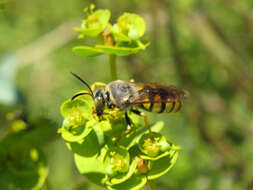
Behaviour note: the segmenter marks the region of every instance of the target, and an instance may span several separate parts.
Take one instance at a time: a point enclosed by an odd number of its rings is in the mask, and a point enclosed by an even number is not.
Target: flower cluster
[[[153,139],[152,140],[140,117],[129,112],[129,116],[133,123],[131,131],[125,135],[118,141],[118,137],[126,130],[126,124],[123,112],[116,112],[106,109],[102,118],[98,118],[93,112],[93,100],[88,96],[80,96],[73,100],[66,100],[61,107],[61,113],[64,118],[62,127],[59,130],[69,149],[74,153],[75,163],[79,171],[91,181],[109,189],[140,189],[149,180],[153,180],[168,172],[173,166],[177,160],[179,148],[166,140],[166,138],[159,133],[163,127],[163,122],[158,122],[151,126]]]
[[[131,131],[127,126],[125,115],[124,113],[113,109],[105,109],[102,116],[98,117],[95,112],[93,99],[89,96],[76,96],[74,100],[66,100],[61,107],[61,113],[64,118],[62,127],[59,130],[69,149],[74,153],[75,163],[80,173],[87,177],[91,181],[112,190],[114,189],[121,190],[129,189],[130,190],[139,189],[146,184],[148,180],[154,180],[169,171],[173,166],[177,160],[179,148],[168,141],[160,132],[163,127],[163,122],[158,122],[151,125],[152,137],[145,127],[141,118],[129,111],[128,115],[131,121]],[[103,54],[108,54],[111,71],[111,76],[113,80],[117,78],[116,71],[116,64],[115,60],[116,56],[124,56],[137,53],[141,50],[143,50],[150,44],[141,39],[145,32],[145,22],[141,17],[135,14],[125,13],[117,19],[115,24],[110,24],[110,11],[102,9],[94,10],[94,4],[85,9],[87,16],[82,22],[81,27],[74,29],[80,34],[79,37],[81,39],[87,36],[103,40],[102,44],[98,44],[94,46],[77,46],[73,48],[74,53],[84,56],[95,56]],[[80,92],[76,94],[87,94],[87,92]]]
[[[135,14],[129,13],[125,13],[117,19],[117,23],[113,24],[109,23],[111,14],[109,10],[103,9],[94,10],[94,5],[89,6],[91,7],[85,9],[86,15],[87,13],[87,18],[83,20],[80,28],[75,28],[76,32],[80,33],[79,38],[83,38],[86,36],[94,37],[98,39],[98,40],[103,39],[103,44],[98,44],[93,47],[83,45],[74,47],[73,50],[76,53],[83,56],[95,56],[103,54],[108,54],[121,56],[125,56],[138,53],[140,50],[144,50],[150,43],[143,40],[141,40],[146,28],[143,18]]]

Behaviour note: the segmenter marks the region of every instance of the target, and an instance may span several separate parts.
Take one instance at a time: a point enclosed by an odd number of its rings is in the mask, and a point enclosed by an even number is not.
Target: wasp
[[[186,91],[172,85],[166,86],[153,83],[128,82],[120,80],[113,81],[106,85],[102,83],[95,84],[92,88],[80,77],[74,73],[70,73],[88,87],[89,91],[88,93],[79,93],[73,96],[72,99],[73,100],[77,97],[83,95],[90,95],[93,99],[95,107],[95,112],[98,117],[102,116],[105,108],[113,109],[118,108],[119,111],[125,111],[125,119],[128,127],[126,132],[127,134],[129,129],[130,131],[131,121],[127,113],[127,110],[144,117],[145,126],[149,131],[151,137],[152,135],[150,128],[148,124],[147,117],[145,113],[138,110],[138,108],[149,112],[164,113],[179,112],[181,109],[183,101],[186,95]],[[104,86],[104,88],[100,89],[95,92],[94,91],[95,86]]]

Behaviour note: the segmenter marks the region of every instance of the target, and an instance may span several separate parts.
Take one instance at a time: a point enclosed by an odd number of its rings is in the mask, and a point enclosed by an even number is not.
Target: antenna
[[[70,99],[73,100],[77,97],[81,95],[88,95],[93,96],[89,93],[79,93],[75,95]]]
[[[76,94],[76,95],[72,97],[72,100],[78,96],[80,95],[84,95],[87,94],[92,96],[93,99],[94,97],[94,96],[93,92],[88,84],[89,83],[87,83],[80,77],[76,74],[72,72],[70,72],[70,73],[84,84],[87,86],[91,94],[87,93],[82,93]]]

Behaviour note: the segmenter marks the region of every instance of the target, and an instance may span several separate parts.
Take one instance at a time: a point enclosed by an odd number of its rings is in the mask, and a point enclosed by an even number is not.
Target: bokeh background
[[[124,12],[130,12],[139,14],[145,19],[147,26],[145,38],[151,40],[151,45],[145,50],[136,55],[118,58],[118,77],[124,80],[134,79],[137,81],[179,85],[191,93],[185,104],[183,111],[179,114],[148,114],[151,123],[158,120],[162,120],[166,123],[162,133],[174,143],[182,147],[177,163],[172,170],[157,181],[159,189],[188,190],[238,190],[253,189],[253,55],[253,2],[249,0],[214,0],[210,1],[192,0],[158,0],[154,1],[146,0],[111,1],[107,0],[88,1],[84,0],[35,0],[0,0],[0,144],[7,136],[13,121],[10,115],[25,118],[28,123],[40,129],[36,137],[40,141],[37,142],[44,153],[49,167],[49,174],[43,189],[48,190],[54,190],[103,189],[90,183],[80,175],[75,167],[72,154],[56,132],[61,125],[62,119],[59,110],[61,103],[78,91],[84,88],[82,84],[70,75],[70,71],[76,72],[91,84],[96,81],[109,82],[110,78],[107,56],[89,58],[76,56],[72,51],[72,47],[81,44],[72,28],[79,26],[84,15],[83,8],[94,2],[97,8],[111,9],[113,22]],[[0,182],[6,179],[1,174]],[[13,140],[12,145],[19,142]]]

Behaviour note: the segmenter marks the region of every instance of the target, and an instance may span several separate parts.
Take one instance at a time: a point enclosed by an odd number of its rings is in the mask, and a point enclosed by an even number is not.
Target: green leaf
[[[58,131],[60,132],[63,139],[68,142],[77,142],[85,138],[91,132],[93,128],[92,127],[94,124],[94,120],[90,120],[85,124],[77,127],[71,130],[69,130],[64,127],[63,127]]]
[[[76,165],[78,169],[81,174],[94,173],[98,173],[105,174],[107,169],[106,166],[97,155],[95,155],[91,157],[85,157],[78,154],[74,154],[74,157]]]
[[[157,156],[153,157],[144,155],[140,155],[141,158],[147,160],[157,160],[170,154],[169,150],[168,152],[163,152],[165,153],[160,154]]]
[[[96,133],[93,131],[91,131],[82,141],[78,142],[74,142],[68,143],[68,146],[72,152],[73,152],[80,155],[81,156],[87,157],[91,157],[98,154],[99,152],[100,147],[97,138]]]
[[[91,172],[83,174],[88,180],[100,186],[104,186],[105,188],[105,184],[104,181],[106,177],[105,178],[105,174],[102,173]],[[99,166],[98,164],[97,168]],[[82,190],[84,190],[83,188]]]
[[[135,174],[131,176],[131,178],[124,182],[116,185],[111,186],[107,186],[108,189],[111,190],[138,190],[140,189],[146,184],[147,180],[146,176],[142,175],[139,175]]]
[[[48,172],[48,167],[45,158],[44,154],[36,148],[29,147],[31,148],[20,149],[15,152],[9,152],[8,155],[9,158],[2,163],[0,163],[5,165],[5,167],[1,169],[0,176],[0,187],[5,190],[20,189],[28,189],[35,190],[40,189],[43,185],[46,179]]]
[[[91,107],[89,102],[88,104],[88,101],[78,98],[74,99],[76,100],[71,100],[69,99],[64,102],[61,106],[60,111],[61,109],[61,113],[64,118],[68,117],[70,113],[77,110],[83,113],[84,114],[90,114],[91,112]]]
[[[148,181],[149,180],[153,180],[163,175],[169,171],[175,164],[177,160],[178,156],[178,152],[177,151],[173,151],[172,153],[167,156],[155,161],[151,161],[151,165],[150,170],[147,174]]]
[[[86,36],[90,36],[94,37],[100,34],[103,30],[103,28],[98,25],[96,26],[98,27],[92,28],[74,28],[74,31],[82,34],[84,38],[85,35]]]
[[[125,56],[138,53],[138,52],[143,49],[140,47],[126,47],[128,46],[123,47],[113,46],[99,45],[94,46],[98,49],[102,50],[103,51],[107,54],[112,54],[120,56]],[[149,44],[144,44],[147,45]]]
[[[100,49],[92,47],[84,46],[77,46],[75,47],[71,50],[74,50],[72,51],[81,56],[91,57],[92,56],[97,56],[105,53],[104,52],[104,51]]]

